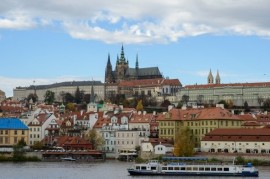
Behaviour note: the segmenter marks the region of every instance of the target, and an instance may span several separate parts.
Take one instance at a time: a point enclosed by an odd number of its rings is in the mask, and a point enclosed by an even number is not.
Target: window
[[[8,130],[5,130],[5,135],[8,135]]]
[[[17,137],[14,137],[14,143],[16,144],[18,142]]]
[[[3,137],[0,137],[0,144],[3,144]]]
[[[25,135],[25,131],[23,129],[22,131],[22,135]]]
[[[0,129],[0,134],[3,135],[3,131],[1,130]]]

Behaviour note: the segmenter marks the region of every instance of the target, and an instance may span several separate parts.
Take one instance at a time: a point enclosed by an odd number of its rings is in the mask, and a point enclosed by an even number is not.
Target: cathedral
[[[214,77],[213,77],[211,69],[210,70],[207,80],[208,84],[214,84]],[[219,71],[217,71],[217,74],[215,80],[215,84],[220,84],[221,83],[220,74],[219,76]]]
[[[108,55],[108,59],[107,64],[105,71],[105,83],[117,83],[124,80],[128,80],[147,79],[162,78],[162,74],[160,72],[158,67],[139,68],[138,56],[137,54],[136,59],[135,68],[131,68],[130,69],[128,60],[125,58],[123,45],[122,45],[120,57],[117,55],[115,70],[113,70],[110,59],[110,55]]]

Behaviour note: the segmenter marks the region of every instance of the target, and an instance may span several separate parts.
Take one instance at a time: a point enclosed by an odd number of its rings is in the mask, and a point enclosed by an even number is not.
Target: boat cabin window
[[[218,168],[217,171],[222,171],[222,168]]]
[[[156,167],[153,167],[152,165],[151,170],[156,170]]]
[[[136,166],[136,169],[139,170],[140,170],[140,166]]]
[[[168,170],[173,170],[173,167],[168,167]]]
[[[186,170],[191,171],[193,169],[191,167],[187,167]]]
[[[216,171],[216,168],[211,168],[211,171]]]
[[[184,171],[185,169],[185,167],[180,167],[182,168],[180,169]]]
[[[180,170],[180,167],[174,167],[174,170]]]
[[[141,169],[142,170],[146,170],[146,166],[142,166]]]
[[[203,167],[199,167],[199,171],[204,171],[204,168]]]
[[[198,167],[193,167],[193,171],[198,171]]]
[[[162,170],[167,170],[167,167],[162,167]]]
[[[229,171],[229,168],[224,168],[224,171]]]
[[[205,170],[206,171],[210,171],[210,167],[206,167]]]

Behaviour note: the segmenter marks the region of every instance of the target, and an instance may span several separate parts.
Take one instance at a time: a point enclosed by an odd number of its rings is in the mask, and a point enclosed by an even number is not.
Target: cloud
[[[0,90],[4,91],[5,92],[7,97],[12,97],[13,95],[13,89],[17,87],[28,87],[31,85],[44,85],[51,84],[59,82],[70,81],[83,81],[92,80],[88,77],[72,76],[61,76],[54,78],[34,78],[36,79],[30,78],[12,78],[8,77],[0,76]],[[96,76],[92,78],[94,79],[93,80],[98,81],[102,81],[104,77],[100,77]]]
[[[127,1],[116,0],[113,2],[106,0],[79,0],[75,1],[65,0],[58,1],[52,0],[48,0],[44,2],[40,0],[30,0],[26,1],[14,0],[13,1],[3,0],[0,10],[0,28],[19,29],[37,28],[40,26],[48,26],[53,25],[53,22],[60,22],[65,31],[74,38],[89,40],[95,40],[102,41],[106,43],[117,43],[121,42],[130,43],[168,43],[177,41],[183,37],[203,35],[204,34],[213,34],[254,35],[268,38],[270,35],[270,22],[268,18],[270,14],[270,0],[218,0],[172,0],[168,1],[158,0],[150,0],[146,1],[142,0],[125,0]]]

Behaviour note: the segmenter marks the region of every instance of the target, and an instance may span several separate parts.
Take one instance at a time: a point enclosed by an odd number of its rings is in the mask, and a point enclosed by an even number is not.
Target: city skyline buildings
[[[270,34],[268,19],[270,4],[265,0],[244,2],[240,1],[224,1],[220,2],[206,1],[197,2],[193,1],[172,1],[168,2],[156,1],[117,2],[113,4],[102,1],[98,2],[92,1],[87,2],[81,1],[67,5],[66,1],[61,2],[57,5],[50,0],[42,7],[34,2],[15,1],[7,1],[0,11],[0,44],[1,54],[0,89],[4,91],[7,97],[12,96],[13,87],[21,86],[40,85],[66,81],[97,80],[104,82],[104,71],[106,67],[107,59],[109,52],[114,67],[114,61],[119,54],[122,43],[125,49],[125,54],[132,67],[135,65],[137,53],[139,59],[140,67],[158,67],[165,78],[178,78],[183,85],[202,84],[207,84],[207,77],[211,68],[214,77],[218,69],[222,83],[268,82],[270,78],[268,71],[270,51],[269,50],[270,42],[269,38]],[[159,9],[158,13],[152,9]]]

